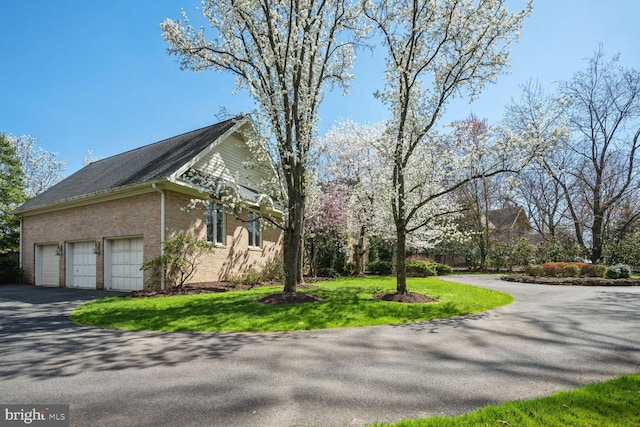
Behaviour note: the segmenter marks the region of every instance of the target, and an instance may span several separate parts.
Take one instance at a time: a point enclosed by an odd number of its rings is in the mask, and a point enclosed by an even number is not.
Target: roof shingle
[[[243,117],[237,117],[213,125],[179,135],[91,163],[16,209],[13,213],[20,214],[38,208],[112,189],[159,180],[170,176],[213,142],[233,127]]]

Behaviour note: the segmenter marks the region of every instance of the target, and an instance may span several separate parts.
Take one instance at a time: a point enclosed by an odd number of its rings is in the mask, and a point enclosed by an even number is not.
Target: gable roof
[[[17,208],[13,213],[18,214],[35,209],[110,190],[160,180],[169,177],[195,156],[206,148],[213,142],[247,119],[241,116],[206,127],[176,136],[91,163],[78,171]]]
[[[517,206],[515,207],[508,207],[500,209],[488,211],[487,215],[489,222],[496,228],[494,229],[503,230],[512,229],[514,226],[519,216],[523,211],[523,207]]]

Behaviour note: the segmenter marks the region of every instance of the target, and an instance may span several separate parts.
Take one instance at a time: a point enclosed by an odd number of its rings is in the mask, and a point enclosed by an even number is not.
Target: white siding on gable
[[[254,169],[253,168],[247,169],[244,163],[253,156],[246,143],[234,135],[220,142],[210,153],[197,162],[192,168],[196,170],[212,176],[221,177],[227,180],[256,189],[264,179],[266,175],[264,170]]]

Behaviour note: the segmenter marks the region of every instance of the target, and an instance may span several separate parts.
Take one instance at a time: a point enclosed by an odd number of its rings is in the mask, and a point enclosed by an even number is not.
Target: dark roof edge
[[[41,212],[45,212],[51,210],[58,210],[55,208],[65,209],[65,205],[76,202],[87,201],[87,205],[93,203],[92,200],[101,198],[111,194],[125,193],[129,191],[141,190],[148,187],[153,191],[153,185],[171,182],[167,178],[157,180],[111,188],[95,192],[71,197],[46,204],[40,205],[25,209],[18,208],[10,213],[19,217],[24,215],[26,213],[32,213],[37,214]]]

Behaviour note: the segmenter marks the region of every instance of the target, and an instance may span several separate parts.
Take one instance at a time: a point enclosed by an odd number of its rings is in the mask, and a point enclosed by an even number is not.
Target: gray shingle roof
[[[49,205],[53,205],[64,201],[99,192],[162,179],[170,176],[213,142],[234,126],[242,117],[237,117],[213,125],[179,135],[107,158],[91,163],[16,209],[14,213],[18,214]]]
[[[500,209],[488,211],[488,218],[490,222],[494,225],[496,229],[503,230],[511,229],[520,214],[524,210],[519,206],[514,207],[508,207]]]

